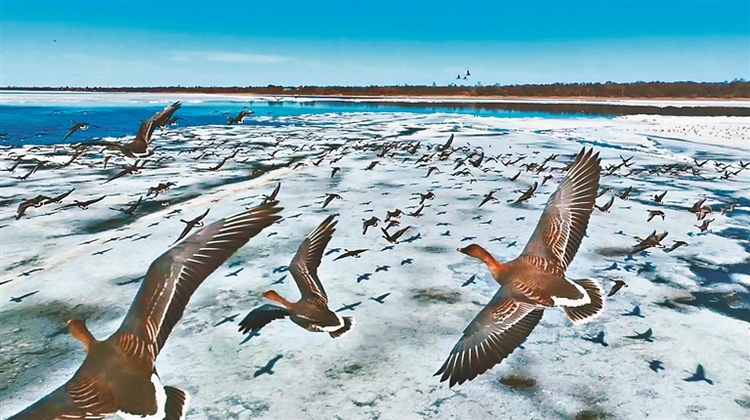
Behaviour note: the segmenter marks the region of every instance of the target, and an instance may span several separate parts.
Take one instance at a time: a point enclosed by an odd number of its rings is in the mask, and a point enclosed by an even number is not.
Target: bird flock
[[[457,251],[482,261],[500,288],[466,328],[435,374],[451,387],[471,381],[511,355],[537,327],[546,309],[559,306],[574,325],[588,322],[603,313],[605,302],[628,284],[616,278],[607,294],[599,279],[568,279],[566,272],[583,242],[596,242],[593,238],[584,240],[591,215],[617,213],[614,203],[631,200],[633,185],[620,190],[604,185],[607,178],[633,179],[637,177],[666,175],[709,179],[708,160],[637,167],[633,156],[602,164],[602,158],[590,148],[568,157],[553,153],[543,157],[540,150],[509,151],[494,155],[481,147],[455,146],[456,134],[437,144],[386,139],[342,139],[338,142],[325,142],[312,132],[299,139],[281,136],[250,143],[227,136],[224,140],[172,134],[168,128],[176,124],[181,103],[176,102],[142,122],[133,141],[122,142],[92,140],[64,146],[56,145],[47,153],[40,147],[4,150],[5,159],[13,162],[3,170],[13,173],[21,167],[31,167],[18,181],[27,182],[33,174],[71,167],[107,175],[99,180],[102,185],[187,162],[181,155],[187,153],[196,173],[219,173],[241,166],[244,180],[271,176],[277,171],[303,171],[328,165],[324,177],[332,179],[346,171],[377,172],[379,167],[391,165],[411,166],[425,178],[440,176],[462,189],[479,182],[482,175],[492,174],[503,182],[475,200],[477,209],[501,205],[511,210],[525,207],[546,185],[554,187],[525,246],[516,259],[502,263],[470,236],[464,236]],[[178,218],[185,225],[168,250],[151,264],[119,329],[106,340],[96,340],[81,318],[68,320],[69,333],[86,347],[87,357],[70,381],[10,419],[103,418],[111,414],[170,420],[186,418],[189,396],[183,389],[162,385],[156,370],[156,359],[199,285],[239,249],[271,226],[301,216],[282,214],[284,198],[281,182],[277,182],[273,191],[254,205],[205,225],[210,207],[188,220],[179,209],[168,212],[163,219]],[[289,272],[302,296],[295,303],[271,289],[261,293],[269,302],[253,309],[239,321],[239,333],[250,339],[275,320],[288,319],[306,331],[327,333],[332,339],[345,339],[356,326],[354,317],[339,314],[354,311],[362,302],[349,303],[333,311],[318,271],[325,256],[337,254],[327,265],[347,258],[360,259],[372,246],[354,249],[327,248],[337,229],[359,230],[359,226],[338,226],[337,214],[330,214],[304,238],[298,238],[299,245],[289,264],[273,269],[276,275]],[[377,228],[383,251],[422,239],[419,221],[428,213],[437,217],[448,212],[432,202],[441,195],[438,188],[412,194],[417,205],[386,210],[382,216],[361,216],[363,238]],[[667,219],[672,211],[695,213],[698,233],[706,234],[716,217],[725,217],[739,206],[738,199],[710,206],[704,196],[689,207],[667,206],[670,189],[652,193],[643,223]],[[14,218],[16,223],[76,208],[86,210],[108,198],[108,194],[92,198],[76,197],[74,189],[19,199]],[[176,201],[170,191],[181,186],[180,178],[174,177],[134,192],[138,198],[109,209],[132,223],[137,217],[160,211]],[[676,238],[670,246],[662,243],[669,233],[655,230],[644,238],[636,236],[634,245],[602,251],[633,256],[656,247],[670,254],[689,243]],[[734,179],[750,166],[740,159],[739,164],[711,163],[719,181]],[[348,199],[344,191],[324,192],[315,206],[322,210]],[[337,164],[347,154],[374,155],[374,159],[357,169]],[[236,116],[228,116],[227,126],[236,126],[254,114],[244,107]],[[98,242],[143,241],[151,234],[134,233]],[[701,364],[686,381],[712,383]],[[652,342],[657,338],[651,328],[624,338]],[[76,121],[62,140],[96,125]],[[272,374],[281,354],[256,371],[254,375]],[[582,339],[606,347],[605,331]],[[657,373],[665,368],[660,360],[650,360],[647,367]],[[390,292],[367,299],[384,306]],[[10,299],[18,304],[40,292],[36,291]],[[206,167],[197,163],[213,156],[219,163]],[[236,322],[237,313],[218,322],[215,326]],[[370,280],[372,273],[357,274],[357,283]],[[41,267],[21,272],[25,278],[45,269]],[[624,316],[643,317],[638,306]],[[459,286],[466,287],[476,284],[476,274]],[[378,265],[373,272],[389,272],[390,265]],[[490,226],[493,221],[475,217],[478,225]],[[229,272],[225,277],[238,277],[244,268]],[[156,128],[161,128],[159,145],[153,141]],[[414,258],[402,258],[399,265],[412,265]],[[338,205],[337,209],[355,209],[354,203]],[[524,185],[510,195],[506,186]],[[48,214],[38,213],[54,204],[60,204]],[[501,243],[505,237],[494,237],[488,241]],[[120,169],[107,171],[108,165],[121,165]],[[286,274],[271,284],[283,284]],[[110,247],[91,254],[103,255]],[[440,235],[452,237],[450,229]],[[371,201],[357,204],[371,207]]]

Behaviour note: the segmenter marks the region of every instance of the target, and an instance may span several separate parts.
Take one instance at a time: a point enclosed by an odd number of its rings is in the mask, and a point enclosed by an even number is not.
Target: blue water
[[[24,104],[0,104],[0,145],[55,144],[61,143],[63,138],[74,122],[84,122],[98,126],[74,133],[65,143],[72,143],[97,138],[134,136],[141,122],[165,107],[169,103],[144,101],[114,102],[101,101],[83,102],[43,102]],[[429,105],[409,106],[317,100],[313,102],[285,102],[276,104],[265,102],[233,101],[224,99],[199,103],[182,102],[183,106],[175,115],[185,119],[178,122],[178,127],[227,124],[227,117],[222,113],[229,112],[233,117],[246,105],[256,113],[245,119],[244,125],[272,125],[277,126],[304,123],[299,121],[288,121],[278,120],[273,117],[294,116],[310,114],[368,112],[450,113],[468,115],[513,118],[527,118],[606,117],[595,115],[584,115],[577,113],[561,113],[499,109],[479,109],[463,106]],[[258,121],[258,117],[272,117],[267,118]]]

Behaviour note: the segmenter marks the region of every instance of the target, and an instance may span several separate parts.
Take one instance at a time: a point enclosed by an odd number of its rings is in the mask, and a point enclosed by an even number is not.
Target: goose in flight
[[[327,295],[318,276],[317,272],[323,253],[333,234],[337,223],[332,215],[324,220],[316,229],[309,234],[299,247],[296,254],[290,264],[289,269],[301,293],[301,299],[296,302],[290,302],[273,290],[263,292],[263,296],[282,305],[265,304],[251,311],[240,323],[239,331],[244,334],[250,332],[255,333],[274,320],[289,317],[292,322],[309,331],[316,332],[326,332],[334,339],[339,338],[353,327],[355,320],[351,317],[342,317],[329,309]]]
[[[576,253],[584,236],[595,201],[601,173],[599,155],[582,149],[555,193],[549,199],[534,232],[521,255],[508,263],[498,262],[488,251],[474,243],[457,251],[478,259],[485,263],[493,277],[502,286],[499,290],[468,326],[443,365],[435,375],[442,375],[440,381],[448,381],[450,387],[472,380],[502,361],[520,345],[541,320],[544,310],[549,307],[562,307],[573,323],[587,322],[600,313],[604,306],[603,289],[597,281],[590,279],[570,280],[564,275]]]
[[[107,339],[100,341],[93,336],[82,319],[72,319],[67,322],[71,335],[82,342],[86,348],[87,356],[80,367],[69,381],[13,417],[8,420],[102,419],[115,413],[128,418],[168,420],[183,420],[188,410],[188,394],[181,389],[161,385],[155,366],[156,360],[173,328],[181,318],[191,296],[204,280],[250,239],[281,218],[278,214],[282,209],[274,204],[266,204],[222,219],[191,235],[184,241],[168,250],[151,264],[130,308],[118,330]]]

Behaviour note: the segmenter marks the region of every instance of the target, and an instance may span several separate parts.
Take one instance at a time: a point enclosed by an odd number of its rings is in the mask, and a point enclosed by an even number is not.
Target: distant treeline
[[[159,87],[120,87],[116,88],[98,87],[6,87],[1,90],[99,92],[142,92],[165,93],[209,93],[232,94],[242,93],[266,95],[323,96],[428,96],[509,97],[572,97],[629,98],[750,98],[750,83],[743,80],[736,80],[731,82],[691,82],[577,83],[564,83],[525,85],[461,86],[315,86],[288,87],[272,85],[261,87],[185,87],[181,86]]]

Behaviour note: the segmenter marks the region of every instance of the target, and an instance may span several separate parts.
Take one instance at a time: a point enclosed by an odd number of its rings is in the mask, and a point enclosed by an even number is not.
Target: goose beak
[[[465,253],[464,252],[463,248],[457,248],[457,251],[461,253]]]

